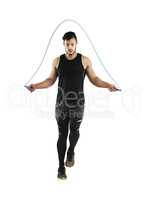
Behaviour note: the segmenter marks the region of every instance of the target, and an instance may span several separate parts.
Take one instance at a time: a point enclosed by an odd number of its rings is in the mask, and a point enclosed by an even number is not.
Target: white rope
[[[105,71],[115,84],[119,90],[120,92],[121,90],[118,84],[109,72],[105,66],[97,52],[97,51],[94,45],[89,36],[85,30],[81,25],[80,23],[73,19],[65,19],[59,23],[54,30],[49,39],[44,55],[38,67],[34,73],[32,75],[30,79],[26,82],[25,87],[27,87],[27,84],[31,81],[38,71],[43,63],[44,60],[46,55],[51,43],[53,37],[56,32],[63,23],[68,22],[72,22],[78,25],[85,34],[91,45],[98,59],[102,66]]]

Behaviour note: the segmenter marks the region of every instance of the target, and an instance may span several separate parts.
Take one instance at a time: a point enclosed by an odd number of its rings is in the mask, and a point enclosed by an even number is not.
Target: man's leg
[[[80,134],[79,130],[84,114],[84,106],[80,106],[82,107],[78,107],[74,109],[69,112],[70,124],[70,129],[69,140],[70,144],[67,152],[67,159],[71,161],[72,157],[73,158],[72,156],[74,156],[74,150],[80,136]],[[70,166],[71,165],[75,164],[74,163],[74,161],[72,161],[72,164],[70,162]]]
[[[59,135],[57,143],[57,147],[59,162],[59,167],[62,168],[64,167],[64,160],[66,149],[67,141],[68,131],[69,119],[67,114],[67,110],[62,107],[57,107],[55,111],[55,115],[57,122]]]

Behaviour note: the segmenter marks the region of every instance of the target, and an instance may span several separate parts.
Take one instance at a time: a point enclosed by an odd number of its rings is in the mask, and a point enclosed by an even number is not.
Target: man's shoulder
[[[82,61],[85,63],[91,62],[90,61],[89,57],[83,54],[81,54],[82,56]]]
[[[60,58],[60,56],[61,58],[63,54],[57,56],[52,60],[55,62],[59,62]]]
[[[61,58],[66,54],[62,53],[64,54],[61,54],[55,57],[54,60],[57,62],[59,62],[60,58]]]
[[[54,67],[57,68],[58,68],[59,62],[60,64],[60,59],[66,54],[61,54],[57,56],[53,59],[53,61]]]

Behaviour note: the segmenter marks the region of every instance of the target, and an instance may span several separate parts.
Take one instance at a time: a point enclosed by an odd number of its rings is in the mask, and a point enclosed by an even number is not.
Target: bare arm
[[[59,57],[57,57],[53,60],[52,64],[51,71],[48,78],[47,77],[44,81],[33,84],[30,84],[28,87],[28,89],[32,92],[36,89],[40,89],[47,88],[53,85],[55,82],[57,78],[57,73],[56,69],[57,70],[56,68],[59,63]]]
[[[92,84],[96,86],[96,87],[107,88],[111,91],[114,91],[119,90],[115,87],[116,86],[112,84],[105,81],[104,81],[96,75],[93,69],[92,64],[89,58],[88,58],[84,56],[84,62],[83,60],[85,67],[86,65],[86,73],[88,77],[88,78]]]

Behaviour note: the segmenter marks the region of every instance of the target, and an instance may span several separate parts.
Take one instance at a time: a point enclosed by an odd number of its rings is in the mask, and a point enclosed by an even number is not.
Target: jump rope
[[[24,87],[26,87],[28,90],[27,86],[30,81],[31,81],[38,71],[42,65],[46,55],[51,43],[52,39],[54,35],[61,25],[67,22],[72,22],[78,25],[80,28],[84,33],[91,45],[91,46],[93,49],[101,65],[105,71],[111,79],[115,84],[118,89],[117,91],[122,91],[122,90],[117,82],[109,72],[102,61],[93,43],[88,34],[79,22],[73,19],[65,19],[59,23],[54,30],[51,35],[48,42],[45,52],[39,65],[36,70],[25,84]]]

